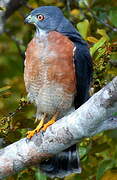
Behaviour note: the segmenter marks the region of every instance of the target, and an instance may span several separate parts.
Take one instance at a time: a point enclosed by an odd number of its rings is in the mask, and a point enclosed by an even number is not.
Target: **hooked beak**
[[[32,24],[35,22],[34,21],[34,17],[31,15],[29,15],[25,17],[24,23],[29,24],[33,23]]]

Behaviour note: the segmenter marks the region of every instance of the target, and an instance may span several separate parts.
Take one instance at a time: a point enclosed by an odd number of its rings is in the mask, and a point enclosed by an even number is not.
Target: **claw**
[[[35,132],[35,130],[31,131],[28,131],[26,134],[28,139],[30,139],[34,136]]]
[[[56,113],[55,114],[50,121],[48,121],[45,125],[44,122],[45,117],[46,119],[46,115],[45,113],[39,124],[36,128],[37,129],[31,130],[33,131],[28,131],[27,134],[27,138],[30,139],[34,136],[34,134],[38,133],[38,131],[39,133],[41,129],[44,133],[45,132],[47,128],[51,125],[55,123],[58,115],[58,112]]]
[[[55,123],[58,115],[58,112],[55,113],[55,114],[50,121],[49,121],[45,124],[44,125],[42,129],[40,130],[45,131],[46,131],[47,128],[51,125]]]
[[[26,134],[28,139],[31,139],[34,135],[35,134],[39,132],[43,126],[45,117],[46,117],[46,114],[44,114],[44,115],[40,122],[36,128],[37,129],[31,130],[33,131],[28,131]]]

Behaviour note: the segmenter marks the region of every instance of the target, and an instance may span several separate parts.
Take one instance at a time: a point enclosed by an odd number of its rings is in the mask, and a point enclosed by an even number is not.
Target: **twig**
[[[92,15],[95,19],[105,26],[109,28],[111,30],[115,32],[117,32],[117,28],[116,28],[105,22],[96,16],[90,8],[88,8],[88,10]]]
[[[0,7],[1,7],[5,10],[1,11],[0,12],[0,33],[1,35],[4,31],[4,26],[6,22],[7,19],[18,9],[23,5],[24,5],[29,1],[27,0],[1,0],[0,3]]]
[[[25,58],[25,53],[23,50],[22,52],[21,45],[23,45],[23,42],[20,40],[19,40],[13,35],[12,34],[8,29],[5,29],[5,31],[8,37],[12,40],[13,40],[14,44],[15,43],[18,50],[20,57],[21,55],[22,60],[26,59]]]
[[[1,125],[0,132],[4,133],[5,131],[6,133],[6,127],[4,128],[1,127],[3,126],[4,127],[5,124],[8,123],[7,129],[7,131],[10,126],[11,119],[17,114],[17,113],[22,111],[26,105],[30,104],[30,102],[29,102],[22,98],[22,100],[21,98],[18,106],[13,112],[9,112],[8,115],[4,116],[5,117],[0,118],[0,127]]]

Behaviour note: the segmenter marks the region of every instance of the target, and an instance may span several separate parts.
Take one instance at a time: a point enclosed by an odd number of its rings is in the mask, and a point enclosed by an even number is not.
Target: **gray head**
[[[30,12],[28,16],[25,18],[25,22],[30,24],[34,24],[36,27],[36,34],[37,36],[44,35],[47,33],[45,32],[56,31],[62,33],[64,35],[68,36],[72,41],[79,42],[83,44],[87,45],[85,41],[82,38],[79,33],[73,26],[64,16],[62,12],[58,7],[54,6],[44,6],[37,8]]]
[[[34,24],[36,27],[37,31],[45,31],[47,32],[56,30],[59,25],[64,17],[63,14],[59,8],[55,6],[44,6],[37,8],[30,12],[30,14],[25,18],[25,22],[30,24]]]

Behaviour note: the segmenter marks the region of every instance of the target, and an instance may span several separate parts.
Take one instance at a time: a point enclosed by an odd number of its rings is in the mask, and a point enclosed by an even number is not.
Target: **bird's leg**
[[[44,125],[44,121],[46,117],[46,113],[45,112],[43,116],[40,121],[40,122],[37,127],[33,130],[31,131],[29,131],[25,134],[27,134],[27,138],[30,139],[34,136],[34,134],[39,132],[43,126]]]
[[[60,113],[56,112],[53,117],[52,117],[50,121],[49,121],[45,124],[44,125],[42,129],[40,130],[45,131],[46,131],[47,128],[51,125],[55,123],[58,115]]]

